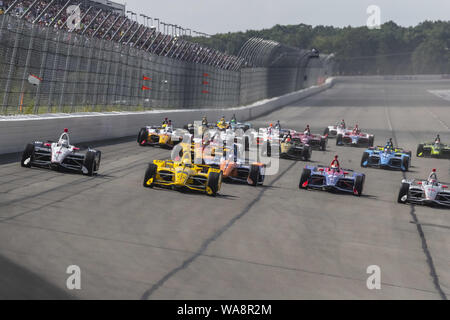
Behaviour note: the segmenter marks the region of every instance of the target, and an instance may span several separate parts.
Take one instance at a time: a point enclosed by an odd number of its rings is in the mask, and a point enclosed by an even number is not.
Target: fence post
[[[104,46],[104,42],[100,39],[100,46],[98,52],[97,59],[97,63],[95,77],[94,88],[94,92],[93,90],[94,95],[92,101],[92,110],[95,111],[95,107],[97,103],[98,99],[98,96],[99,80],[101,69],[100,71],[102,61],[103,61]]]
[[[46,62],[48,54],[49,40],[48,41],[50,31],[50,27],[47,27],[45,34],[44,45],[43,55],[42,57],[40,69],[39,73],[39,77],[42,79],[44,75],[44,71],[46,67]],[[45,83],[41,83],[36,90],[35,102],[34,105],[33,113],[35,113],[35,114],[39,112],[41,95],[42,86],[46,84]]]
[[[105,76],[106,82],[106,86],[104,89],[104,94],[102,100],[103,106],[102,111],[105,111],[106,108],[108,103],[108,95],[110,87],[110,76],[112,60],[114,56],[113,47],[113,43],[109,41],[107,42],[110,48],[108,48],[107,53],[108,51],[108,56]],[[101,40],[104,41],[106,40]]]
[[[112,98],[112,103],[115,104],[117,100],[118,86],[119,86],[118,81],[119,71],[121,63],[121,54],[122,56],[121,50],[119,51],[115,51],[114,49],[113,54],[113,56],[116,58],[114,62],[115,63],[115,67],[114,82],[112,95],[113,99]],[[116,47],[115,43],[114,45],[113,43],[113,47]],[[119,99],[119,104],[120,102],[120,97]]]
[[[63,112],[63,106],[65,93],[67,85],[69,70],[70,66],[70,62],[72,58],[72,49],[74,45],[75,41],[75,40],[71,33],[67,46],[66,61],[63,79],[61,92],[58,109],[59,109],[59,112]]]
[[[25,88],[25,84],[27,80],[28,76],[30,62],[33,49],[34,41],[36,30],[37,29],[35,25],[32,25],[32,31],[29,43],[26,60],[24,68],[23,78],[22,79],[20,93],[19,101],[19,105],[20,105],[23,99],[24,92]]]
[[[56,45],[53,64],[52,75],[50,84],[50,88],[48,100],[48,111],[50,112],[52,111],[53,103],[53,97],[56,85],[57,85],[57,73],[58,63],[59,57],[58,57],[60,49],[61,39],[62,32],[58,30],[56,36]]]
[[[133,83],[133,79],[136,75],[135,71],[134,73],[136,62],[136,58],[137,56],[135,50],[134,50],[130,47],[129,53],[133,55],[131,57],[130,55],[131,65],[127,65],[130,75],[128,83],[129,97],[129,99],[128,104],[129,108],[134,104],[133,97],[133,90],[134,92]]]
[[[6,77],[7,79],[5,87],[5,91],[3,99],[2,113],[6,115],[8,107],[8,102],[11,88],[12,76],[14,72],[20,39],[23,31],[24,23],[19,23],[19,27],[16,30],[16,35],[14,43],[13,51],[11,56],[9,69],[8,74]],[[16,22],[18,21],[20,20],[16,20]]]
[[[71,108],[70,112],[73,113],[75,110],[75,102],[76,92],[78,85],[79,83],[80,85],[81,67],[82,53],[84,52],[85,44],[85,40],[82,36],[78,39],[80,40],[80,44],[78,47],[78,57],[75,71],[76,75],[76,78],[73,84],[72,89],[72,95],[70,104]]]
[[[124,98],[124,93],[126,80],[126,76],[128,68],[126,68],[124,73],[125,75],[125,79],[121,78],[120,85],[121,85],[120,92],[120,105],[125,105],[123,98]],[[128,67],[129,58],[130,52],[130,48],[131,47],[127,46],[126,55],[126,62],[125,64],[119,63],[123,66]],[[122,57],[122,54],[121,55]],[[123,68],[122,69],[123,71]],[[123,74],[122,75],[123,77]]]
[[[91,74],[92,59],[94,47],[94,44],[93,39],[89,39],[90,48],[88,58],[88,62],[87,67],[85,80],[84,91],[82,102],[82,105],[85,106],[87,105],[87,98],[89,90],[90,72]]]

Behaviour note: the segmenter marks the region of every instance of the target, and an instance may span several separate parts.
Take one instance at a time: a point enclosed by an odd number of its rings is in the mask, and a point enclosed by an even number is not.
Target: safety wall
[[[248,104],[260,100],[278,96],[319,83],[324,69],[322,59],[304,58],[302,63],[295,67],[268,67],[260,68],[252,66],[233,71],[204,64],[184,61],[157,55],[126,45],[106,40],[88,37],[63,30],[35,25],[8,15],[0,15],[0,113],[5,115],[22,114],[65,113],[119,111],[142,111],[160,109],[224,108]]]
[[[271,112],[279,108],[327,89],[334,85],[331,77],[322,85],[301,90],[278,97],[258,102],[248,106],[229,108],[218,108],[175,110],[160,110],[140,112],[117,112],[95,113],[54,114],[42,115],[18,116],[13,117],[9,116],[0,117],[0,154],[12,153],[23,151],[26,144],[35,141],[44,141],[57,139],[58,134],[65,128],[70,128],[71,142],[78,144],[91,141],[100,141],[137,135],[140,128],[150,125],[159,125],[164,117],[169,117],[178,128],[195,121],[200,121],[202,117],[206,116],[210,119],[219,119],[222,115],[229,119],[235,115],[239,121],[247,121]]]

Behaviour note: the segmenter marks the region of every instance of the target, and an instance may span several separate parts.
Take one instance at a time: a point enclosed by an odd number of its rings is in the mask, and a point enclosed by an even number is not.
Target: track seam
[[[239,220],[245,216],[250,210],[261,198],[268,189],[269,188],[265,188],[261,190],[257,197],[248,204],[243,210],[243,211],[230,220],[228,223],[218,230],[210,237],[203,242],[199,250],[190,257],[184,261],[181,265],[173,269],[157,282],[148,290],[142,295],[141,300],[148,300],[154,292],[164,285],[167,281],[179,272],[185,269],[190,265],[198,258],[205,255],[205,253],[211,243],[212,243],[216,240]],[[269,187],[274,185],[277,182],[288,172],[298,164],[294,161],[290,166],[268,185]]]
[[[416,224],[417,230],[422,243],[422,248],[425,255],[428,266],[430,271],[430,275],[433,279],[433,283],[436,289],[442,300],[448,300],[448,299],[445,293],[442,289],[440,284],[439,277],[437,273],[431,253],[428,246],[424,231],[420,222],[417,216],[415,206],[414,204],[410,204],[410,214],[413,220],[413,223]],[[385,112],[392,135],[395,144],[398,146],[398,142],[396,134],[392,124],[387,104],[386,102],[385,108]],[[407,179],[406,173],[402,170],[403,179]],[[385,95],[386,97],[386,90]]]

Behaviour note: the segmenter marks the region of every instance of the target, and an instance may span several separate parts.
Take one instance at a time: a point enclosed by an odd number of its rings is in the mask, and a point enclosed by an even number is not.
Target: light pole
[[[131,20],[132,20],[134,15],[135,15],[137,14],[129,10],[126,12],[131,15]]]
[[[145,27],[148,27],[148,18],[150,17],[145,16],[147,15],[141,14],[139,15],[143,18],[144,22],[145,23],[143,23]]]

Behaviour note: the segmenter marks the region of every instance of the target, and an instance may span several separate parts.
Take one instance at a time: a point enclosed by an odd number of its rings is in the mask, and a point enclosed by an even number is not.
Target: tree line
[[[426,21],[414,27],[402,27],[391,21],[382,25],[380,29],[370,29],[366,27],[350,27],[338,28],[330,26],[312,26],[303,24],[295,25],[276,25],[270,29],[222,34],[217,34],[207,38],[194,38],[195,41],[233,55],[237,55],[240,49],[247,40],[252,37],[257,37],[275,41],[290,46],[305,49],[317,48],[321,53],[334,53],[336,57],[336,73],[343,75],[395,75],[418,74],[450,74],[450,21]]]

